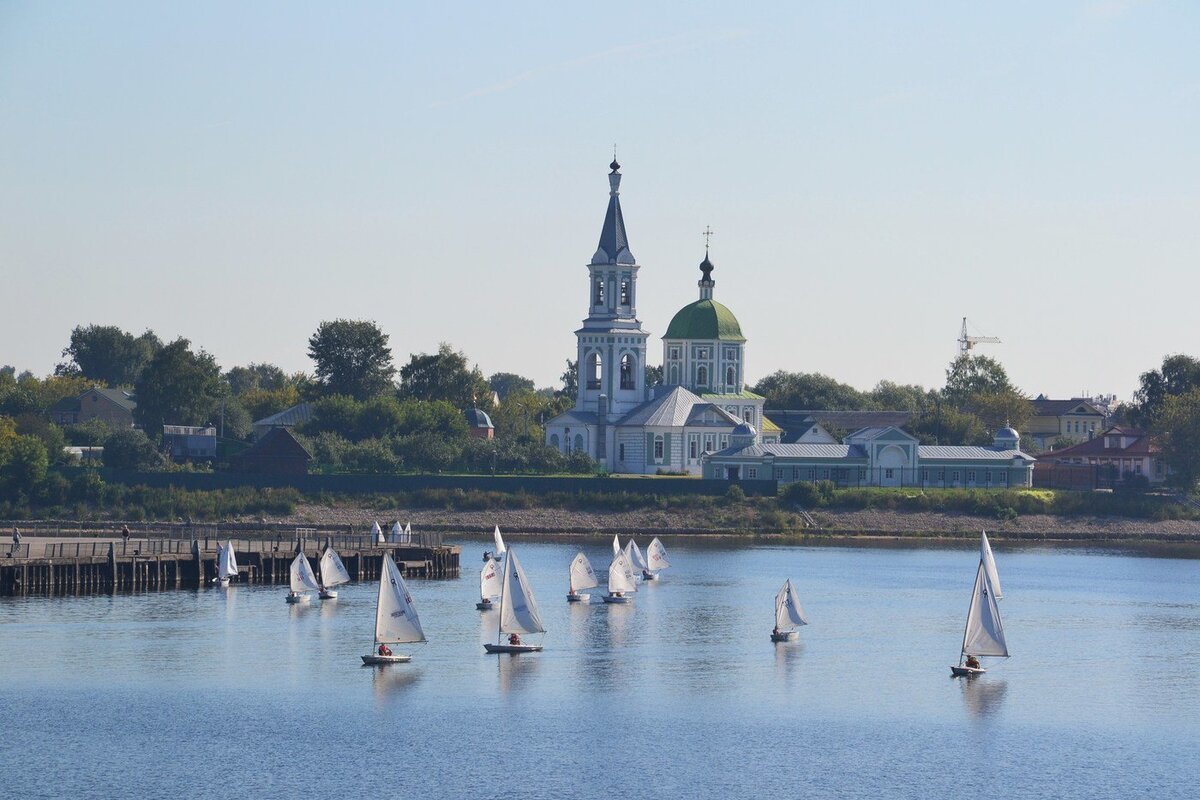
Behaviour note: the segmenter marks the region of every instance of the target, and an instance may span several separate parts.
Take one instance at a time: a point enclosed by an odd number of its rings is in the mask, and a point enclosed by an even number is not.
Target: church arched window
[[[603,368],[601,355],[597,352],[593,352],[588,356],[586,376],[586,389],[600,389],[601,385]]]
[[[697,369],[697,386],[703,387],[707,385],[708,381],[708,371],[706,366],[699,366]]]
[[[727,387],[731,390],[735,385],[735,370],[733,366],[727,367],[726,380]]]
[[[551,434],[550,439],[550,446],[557,450],[559,449],[559,438],[557,434]]]
[[[596,279],[594,285],[594,294],[593,305],[600,306],[604,305],[604,281],[602,277]]]
[[[575,439],[575,450],[578,452],[584,452],[584,440],[581,434],[576,434]]]
[[[622,356],[620,364],[620,388],[623,390],[632,390],[636,388],[635,371],[635,361],[632,355],[628,353]]]
[[[620,283],[620,304],[627,307],[631,305],[631,293],[630,289],[631,285],[629,278],[623,278]]]
[[[669,381],[670,385],[679,385],[679,368],[677,364],[672,364],[670,368],[670,379]]]

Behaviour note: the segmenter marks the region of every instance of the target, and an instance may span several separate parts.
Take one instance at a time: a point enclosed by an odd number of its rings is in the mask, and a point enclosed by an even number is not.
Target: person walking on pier
[[[14,555],[20,555],[15,551],[19,550],[21,543],[21,535],[17,526],[13,526],[12,538],[14,549]]]
[[[130,535],[130,530],[127,524],[123,524],[122,529],[122,536],[125,547],[127,548],[128,543]]]

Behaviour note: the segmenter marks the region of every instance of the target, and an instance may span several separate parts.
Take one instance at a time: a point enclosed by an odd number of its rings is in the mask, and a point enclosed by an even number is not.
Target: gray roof
[[[704,400],[687,389],[676,386],[666,393],[632,410],[615,424],[622,426],[671,427],[682,427],[686,425],[703,425],[699,418],[702,413],[709,410],[714,411],[724,420],[716,426],[723,427],[735,427],[743,422],[718,406]]]
[[[632,265],[636,263],[635,259],[629,248],[627,236],[619,199],[619,188],[621,176],[619,172],[619,165],[614,159],[612,172],[609,177],[611,190],[609,202],[597,250],[592,259],[591,264],[625,264]]]
[[[475,407],[473,407],[465,412],[465,415],[468,425],[474,428],[483,429],[494,428],[492,421],[487,413]]]
[[[593,412],[579,411],[572,409],[558,415],[547,422],[546,426],[557,424],[596,424],[598,421],[597,414]]]
[[[1088,398],[1075,398],[1059,400],[1047,398],[1042,394],[1029,402],[1034,416],[1058,416],[1073,413],[1075,409],[1081,406],[1085,407],[1085,413],[1092,415],[1103,415],[1103,411],[1099,410]]]
[[[1019,450],[976,446],[952,446],[922,445],[917,448],[919,459],[940,460],[1011,460],[1016,457],[1031,461],[1035,458]]]
[[[304,424],[312,420],[312,405],[306,401],[254,422],[253,426],[280,427],[287,427]]]
[[[711,454],[716,457],[761,457],[769,454],[779,458],[832,459],[867,459],[867,453],[861,446],[838,444],[811,444],[795,443],[787,444],[770,443],[752,445],[745,447],[729,447]]]
[[[805,433],[815,421],[827,430],[855,431],[868,427],[903,427],[912,419],[913,414],[906,411],[836,411],[814,410],[784,410],[766,409],[765,415],[784,430],[784,440],[793,441]]]
[[[136,408],[137,404],[132,393],[122,389],[116,388],[96,388],[95,391],[100,394],[126,409],[132,411]]]

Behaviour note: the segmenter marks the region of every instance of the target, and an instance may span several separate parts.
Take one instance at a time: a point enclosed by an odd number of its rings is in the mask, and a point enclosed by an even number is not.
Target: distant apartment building
[[[1048,449],[1061,439],[1073,443],[1085,442],[1104,430],[1107,419],[1106,413],[1088,398],[1077,398],[1058,400],[1048,398],[1043,394],[1030,401],[1031,415],[1025,426],[1023,436],[1031,440],[1041,450]]]
[[[74,425],[98,419],[114,428],[130,427],[134,426],[133,413],[137,405],[132,394],[126,390],[109,388],[92,388],[75,397],[64,398],[50,407],[48,411],[51,421],[58,425]]]

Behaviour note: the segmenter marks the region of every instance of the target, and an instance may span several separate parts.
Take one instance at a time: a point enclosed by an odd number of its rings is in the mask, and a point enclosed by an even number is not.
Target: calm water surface
[[[537,594],[548,633],[541,655],[485,656],[480,643],[495,636],[496,612],[476,612],[480,544],[469,543],[463,556],[469,574],[457,580],[409,582],[430,642],[409,648],[414,662],[377,670],[359,666],[371,640],[375,586],[349,585],[337,601],[288,607],[282,587],[240,587],[131,596],[0,600],[0,797],[358,797],[364,795],[431,798],[518,797],[1050,797],[1200,797],[1200,561],[1052,549],[996,550],[1006,598],[1001,604],[1012,657],[976,681],[951,680],[977,561],[977,550],[668,545],[674,566],[658,584],[645,585],[629,607],[566,604],[566,568],[579,545],[519,542],[516,547]],[[790,575],[812,622],[795,644],[770,644],[773,594]],[[609,564],[610,544],[596,540],[582,546],[599,572]]]

